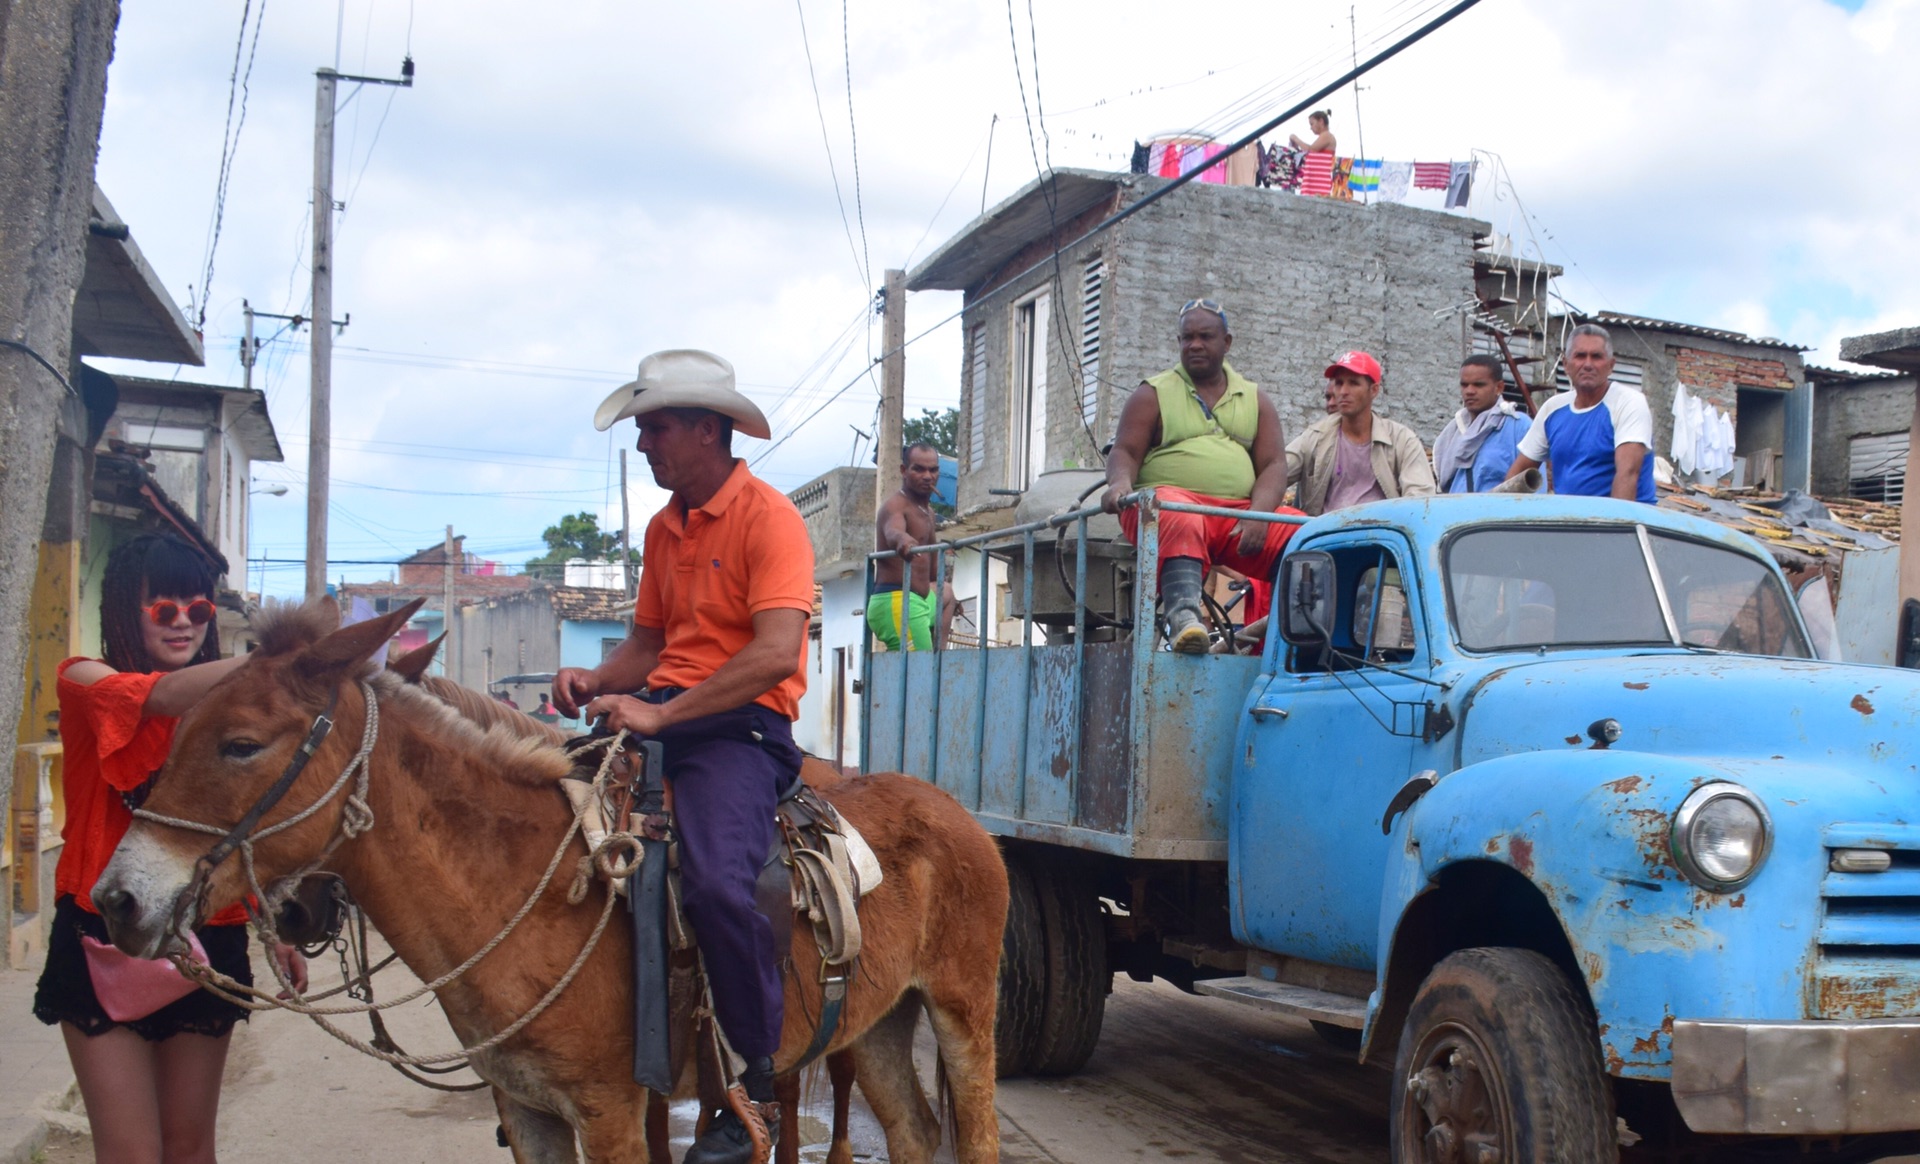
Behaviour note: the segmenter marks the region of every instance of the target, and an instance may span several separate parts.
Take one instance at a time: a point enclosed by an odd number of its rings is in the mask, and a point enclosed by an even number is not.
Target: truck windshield
[[[1452,540],[1447,553],[1447,580],[1458,641],[1466,650],[1495,650],[1520,647],[1671,644],[1672,640],[1637,529],[1566,529],[1505,527],[1472,531]],[[1784,589],[1761,561],[1725,548],[1649,531],[1655,566],[1683,643],[1722,651],[1794,657],[1811,656]]]

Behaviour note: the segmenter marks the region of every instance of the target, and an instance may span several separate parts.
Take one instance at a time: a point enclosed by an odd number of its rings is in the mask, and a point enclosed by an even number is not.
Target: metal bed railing
[[[977,644],[963,649],[983,654],[994,649],[991,623],[987,615],[993,557],[1018,552],[1021,559],[1021,628],[1017,646],[1024,651],[1018,708],[1029,709],[1033,694],[1035,536],[1074,527],[1073,626],[1071,644],[1075,653],[1070,675],[1071,723],[1083,721],[1086,664],[1089,522],[1104,515],[1101,505],[1091,505],[1010,527],[899,551],[878,551],[867,556],[866,597],[871,601],[877,562],[932,556],[931,581],[937,621],[941,581],[946,577],[948,556],[966,548],[981,550]],[[1132,663],[1136,688],[1145,683],[1150,656],[1157,648],[1155,626],[1159,548],[1159,514],[1177,512],[1298,526],[1310,519],[1297,513],[1258,512],[1185,502],[1160,501],[1151,487],[1125,495],[1121,508],[1137,508],[1139,516],[1134,543]],[[910,587],[903,571],[898,631],[901,647],[897,756],[905,761],[909,736],[908,687],[912,673],[910,645]],[[879,726],[874,719],[873,633],[861,634],[861,737],[858,755],[862,772],[871,770],[872,744]],[[936,650],[932,671],[932,703],[925,730],[932,736],[928,754],[932,770],[916,775],[940,785],[939,711],[945,687],[936,658],[945,652]],[[972,756],[977,788],[986,752],[988,670],[984,656],[979,665]],[[1078,789],[1082,750],[1079,731],[1072,732],[1068,779]],[[1020,715],[1020,756],[1027,756],[1032,714]]]

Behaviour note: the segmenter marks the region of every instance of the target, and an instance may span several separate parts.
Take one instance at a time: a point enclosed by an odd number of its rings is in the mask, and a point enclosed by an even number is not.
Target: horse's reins
[[[417,1079],[404,1068],[468,1063],[473,1054],[490,1049],[515,1035],[553,1003],[577,975],[599,943],[618,897],[609,890],[600,916],[585,945],[559,980],[522,1016],[486,1040],[455,1052],[426,1056],[402,1054],[380,1028],[377,1012],[402,1006],[456,981],[513,933],[546,891],[583,821],[577,812],[534,890],[498,933],[453,970],[385,1003],[321,1007],[312,1002],[368,985],[371,970],[357,983],[349,982],[309,998],[293,988],[275,959],[268,961],[288,998],[280,998],[233,979],[180,953],[172,955],[180,971],[220,998],[249,1011],[286,1010],[306,1015],[333,1037],[365,1055],[388,1063],[422,1084],[444,1090],[470,1090]],[[311,863],[275,883],[291,883],[320,866],[339,844],[372,829],[375,818],[367,802],[368,760],[378,739],[378,703],[369,682],[360,681],[367,715],[360,748],[327,792],[303,811],[254,833],[261,819],[283,798],[332,729],[338,689],[288,767],[240,822],[228,829],[136,808],[133,815],[159,824],[222,837],[196,864],[194,877],[175,899],[173,927],[178,932],[189,904],[199,900],[215,867],[235,851],[240,852],[259,911],[250,911],[263,942],[271,938],[269,895],[260,885],[252,857],[253,843],[300,823],[334,799],[357,772],[358,788],[349,796],[338,833]],[[571,904],[583,900],[594,871],[613,878],[630,874],[632,862],[618,859],[622,849],[630,859],[638,850],[638,840],[628,833],[611,833],[581,861],[567,898]],[[372,1045],[339,1029],[324,1016],[368,1013],[377,1026]],[[603,790],[627,734],[624,730],[606,739],[594,739],[588,747],[610,744],[594,782]]]

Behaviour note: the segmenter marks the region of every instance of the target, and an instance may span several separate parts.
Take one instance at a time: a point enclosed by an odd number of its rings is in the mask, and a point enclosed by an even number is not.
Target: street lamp
[[[266,495],[279,497],[284,496],[289,492],[288,486],[279,482],[248,490],[250,495]],[[247,538],[242,554],[243,569],[247,555],[251,549],[251,529],[252,509],[250,503],[247,508]],[[259,591],[263,601],[266,565],[263,554]]]

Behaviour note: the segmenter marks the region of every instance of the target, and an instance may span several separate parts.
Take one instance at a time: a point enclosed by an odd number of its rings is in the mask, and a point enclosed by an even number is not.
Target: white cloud
[[[336,364],[337,477],[471,497],[337,490],[334,557],[386,557],[436,540],[449,519],[477,545],[527,553],[562,512],[591,508],[610,526],[608,439],[587,423],[593,404],[654,348],[703,345],[726,354],[777,421],[797,419],[858,375],[880,340],[857,324],[847,359],[782,398],[862,310],[872,289],[847,251],[864,236],[872,274],[925,255],[979,212],[989,119],[998,114],[984,196],[991,204],[1033,178],[1036,151],[1060,165],[1124,168],[1133,138],[1176,127],[1245,130],[1351,64],[1347,2],[1227,3],[1196,14],[1138,0],[1034,5],[1040,74],[1034,85],[1028,5],[996,4],[905,5],[848,0],[860,172],[856,209],[839,6],[803,0],[821,106],[817,111],[795,9],[776,4],[526,6],[491,0],[348,1],[341,68],[392,76],[410,35],[420,74],[413,90],[365,89],[340,115],[337,198],[352,197],[339,237],[335,307],[355,320],[340,343],[376,351],[606,371],[604,380],[347,353]],[[1434,161],[1497,153],[1510,185],[1483,169],[1471,212],[1569,271],[1564,290],[1574,302],[1775,334],[1832,355],[1840,335],[1920,320],[1920,216],[1909,195],[1920,175],[1907,124],[1920,104],[1920,0],[1871,0],[1855,15],[1820,0],[1629,0],[1607,5],[1508,0],[1482,4],[1364,81],[1328,99],[1345,152]],[[100,178],[156,267],[182,297],[200,274],[240,5],[157,1],[123,8],[100,160]],[[272,5],[260,44],[213,289],[205,378],[234,383],[240,297],[279,312],[302,307],[314,68],[333,59],[334,5]],[[767,477],[787,489],[845,459],[876,398],[861,381],[765,463]],[[280,352],[266,381],[290,462],[260,476],[298,480],[304,460],[305,356],[301,349]],[[959,343],[950,327],[909,351],[908,410],[957,399]],[[303,536],[298,498],[258,498],[256,541],[289,558]],[[1356,11],[1360,54],[1440,5],[1371,0]],[[544,458],[410,459],[370,440],[459,450],[520,449]],[[910,300],[909,335],[957,309],[958,295],[932,292]],[[1030,141],[1009,40],[1018,40],[1029,112],[1045,107],[1048,142]],[[844,226],[820,141],[824,117],[851,225]],[[660,500],[650,484],[632,491],[642,515]],[[299,573],[270,574],[272,589],[292,591]]]

